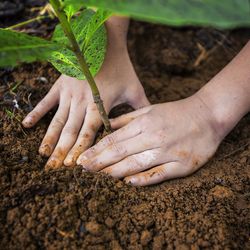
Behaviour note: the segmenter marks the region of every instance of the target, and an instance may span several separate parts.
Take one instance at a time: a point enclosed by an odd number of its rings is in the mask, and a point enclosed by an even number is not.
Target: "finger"
[[[133,175],[141,172],[152,167],[167,161],[166,157],[163,157],[166,159],[163,159],[162,155],[162,151],[159,149],[154,149],[152,150],[148,150],[141,153],[132,155],[127,157],[123,160],[113,165],[102,170],[102,172],[104,172],[114,177],[115,178],[124,178],[124,177]]]
[[[72,147],[76,141],[85,116],[85,107],[86,107],[83,102],[77,102],[73,100],[71,105],[68,119],[63,129],[58,142],[54,151],[48,161],[45,167],[47,169],[53,168],[58,168],[62,166],[63,162],[67,155],[69,151]]]
[[[75,144],[68,154],[65,160],[64,159],[64,164],[67,166],[74,166],[76,163],[76,161],[80,154],[82,153],[92,145],[94,141],[96,134],[101,126],[102,122],[98,111],[95,104],[94,103],[94,108],[93,105],[88,105],[85,118],[84,123],[80,132],[77,140]]]
[[[115,143],[110,146],[94,157],[81,162],[80,165],[82,165],[85,170],[90,171],[97,171],[101,170],[105,167],[109,166],[121,160],[130,155],[154,148],[154,143],[153,143],[149,140],[145,134],[140,134],[140,135],[118,143]]]
[[[148,112],[152,109],[152,106],[148,106],[143,108],[142,108],[130,113],[122,115],[116,118],[110,120],[111,124],[111,127],[114,129],[118,129],[126,125],[133,120],[139,116],[140,116]]]
[[[22,122],[23,126],[27,128],[29,128],[33,126],[50,110],[57,104],[59,100],[59,96],[56,87],[52,87],[52,88],[48,93],[36,106],[25,118]]]
[[[77,161],[77,164],[81,165],[82,162],[86,161],[86,159],[90,159],[93,158],[99,154],[104,150],[109,147],[123,141],[136,136],[140,134],[141,132],[140,125],[135,119],[134,121],[130,123],[124,127],[108,135],[97,143],[96,145],[87,150],[81,155],[80,156]]]
[[[187,168],[181,164],[182,163],[175,161],[177,162],[172,162],[161,165],[157,167],[155,167],[147,171],[134,175],[125,178],[124,180],[128,183],[129,183],[135,186],[144,186],[156,184],[170,179],[183,177],[188,175],[191,173],[188,168]]]
[[[62,130],[67,120],[69,112],[70,105],[70,101],[61,101],[60,103],[57,111],[51,122],[44,138],[39,149],[39,153],[43,156],[47,157],[50,156],[55,147],[57,142],[59,139]]]

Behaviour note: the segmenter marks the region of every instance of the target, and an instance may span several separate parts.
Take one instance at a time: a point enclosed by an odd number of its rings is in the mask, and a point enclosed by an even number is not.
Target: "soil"
[[[45,94],[59,75],[49,64],[34,63],[27,65],[23,65],[14,69],[10,68],[0,71],[0,223],[0,249],[156,249],[250,249],[249,235],[250,227],[250,115],[245,116],[233,131],[228,135],[211,161],[190,177],[170,181],[150,187],[132,187],[121,181],[99,173],[82,173],[80,166],[73,169],[65,168],[55,171],[44,172],[45,160],[37,153],[39,145],[53,116],[53,111],[43,118],[35,128],[27,130],[20,125],[20,121],[24,116]],[[129,33],[129,49],[134,65],[150,99],[154,103],[177,100],[192,95],[236,55],[250,37],[250,29],[223,31],[206,28],[197,28],[189,27],[180,29],[138,22],[132,22]],[[28,30],[34,32],[39,26],[44,32],[41,36],[47,36],[54,27],[53,22],[46,21],[42,23],[29,25]],[[28,10],[35,5],[35,1],[25,1],[25,14],[20,14],[19,20],[34,14]],[[117,107],[112,113],[112,117],[129,111],[128,106]],[[1,27],[13,24],[13,18],[0,21]],[[18,103],[19,109],[14,107],[14,99]]]

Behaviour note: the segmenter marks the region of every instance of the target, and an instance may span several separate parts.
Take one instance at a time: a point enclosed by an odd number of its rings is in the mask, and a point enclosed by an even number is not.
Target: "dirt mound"
[[[0,72],[0,121],[0,249],[157,249],[249,249],[250,212],[249,208],[250,192],[250,115],[246,116],[224,141],[216,155],[204,168],[188,178],[169,181],[157,186],[141,188],[133,187],[105,175],[82,172],[80,168],[70,169],[64,168],[57,171],[44,172],[43,168],[46,161],[36,153],[54,111],[43,119],[34,129],[24,130],[20,125],[20,120],[39,100],[48,90],[59,74],[48,64],[30,64],[14,69],[10,69]],[[241,30],[221,32],[215,30],[194,28],[176,29],[160,26],[133,22],[129,33],[129,45],[131,56],[137,71],[146,89],[147,94],[153,103],[177,100],[191,95],[216,73],[237,53],[250,36],[250,30]],[[127,107],[121,107],[112,112],[114,116],[128,110]],[[21,110],[13,110],[13,99],[18,101]]]

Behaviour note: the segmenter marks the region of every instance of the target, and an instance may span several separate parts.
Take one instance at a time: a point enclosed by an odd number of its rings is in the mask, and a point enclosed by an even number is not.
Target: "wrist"
[[[222,70],[213,78],[196,94],[208,108],[210,112],[214,125],[218,133],[222,139],[231,131],[240,120],[250,109],[250,76],[249,72],[250,62],[248,59],[250,56],[250,42],[248,42],[238,55]]]
[[[108,49],[111,49],[118,52],[121,51],[126,51],[127,49],[127,35],[129,23],[129,19],[124,17],[111,16],[105,23],[107,29],[108,39]]]
[[[216,104],[217,103],[213,100],[213,96],[211,96],[209,92],[205,89],[202,89],[195,94],[195,95],[203,104],[206,108],[209,119],[211,126],[214,130],[218,137],[220,141],[224,138],[231,129],[231,127],[228,118],[225,117],[224,112],[221,108],[221,106]]]
[[[202,101],[209,111],[210,116],[212,125],[221,140],[232,130],[244,115],[248,112],[249,106],[249,101],[244,98],[245,94],[243,89],[237,89],[237,92],[233,92],[233,89],[221,89],[216,87],[219,83],[215,85],[213,81],[217,79],[213,79],[199,91],[195,95]]]

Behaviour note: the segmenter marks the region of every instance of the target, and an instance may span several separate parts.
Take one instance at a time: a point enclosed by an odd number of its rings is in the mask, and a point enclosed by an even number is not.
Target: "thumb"
[[[136,90],[132,93],[130,93],[130,97],[128,99],[128,104],[130,105],[136,110],[150,105],[150,103],[148,99],[142,86],[140,86],[140,88]]]
[[[135,111],[131,112],[127,114],[125,114],[113,119],[110,119],[112,129],[118,129],[126,125],[133,120],[138,117],[146,113],[147,113],[151,110],[152,106],[148,105],[148,106],[139,109]]]

